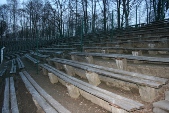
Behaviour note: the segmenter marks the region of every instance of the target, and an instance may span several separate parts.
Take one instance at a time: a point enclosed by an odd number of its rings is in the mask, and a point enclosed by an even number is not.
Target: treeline
[[[132,24],[138,24],[142,22],[148,23],[154,21],[162,20],[165,18],[165,14],[168,9],[169,5],[169,0],[49,0],[29,0],[25,2],[20,3],[19,0],[7,0],[7,4],[0,5],[0,17],[1,23],[0,30],[1,30],[0,34],[1,38],[4,34],[8,38],[35,38],[38,36],[42,38],[45,37],[59,37],[80,35],[81,31],[85,34],[89,33],[93,33],[102,31],[105,33],[113,28],[118,28],[127,27]]]

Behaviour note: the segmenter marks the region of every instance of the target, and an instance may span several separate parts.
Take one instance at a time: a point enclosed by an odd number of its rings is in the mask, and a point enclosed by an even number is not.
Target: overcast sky
[[[0,0],[0,5],[1,5],[6,3],[6,0]]]

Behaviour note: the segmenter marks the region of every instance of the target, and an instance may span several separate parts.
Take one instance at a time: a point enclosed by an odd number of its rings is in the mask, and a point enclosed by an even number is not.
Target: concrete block
[[[111,53],[116,53],[116,50],[114,49],[109,49],[108,52]]]
[[[45,113],[45,112],[40,106],[37,101],[33,98],[32,98],[35,105],[36,105],[37,109],[36,113]]]
[[[100,52],[105,54],[107,51],[105,50],[100,50],[102,51]]]
[[[112,110],[112,113],[130,113],[127,111],[114,106],[111,106]]]
[[[159,54],[168,54],[168,51],[158,51]]]
[[[75,74],[81,77],[82,78],[88,79],[86,77],[85,71],[81,69],[75,68],[74,71],[75,69]]]
[[[104,53],[109,53],[109,50],[101,50],[101,53],[106,54]],[[110,59],[107,57],[101,57],[104,59]]]
[[[154,48],[156,45],[152,43],[149,43],[148,46],[150,48]]]
[[[153,55],[157,55],[158,53],[158,51],[148,51],[149,54]]]
[[[58,77],[56,76],[52,73],[48,73],[49,78],[51,83],[53,84],[58,82]]]
[[[86,76],[90,84],[91,84],[95,86],[97,86],[101,83],[97,73],[90,72],[86,72]]]
[[[74,76],[75,74],[74,68],[71,66],[67,65],[63,65],[65,70],[68,75]]]
[[[123,70],[127,70],[127,60],[125,59],[116,59],[116,64],[118,69]]]
[[[66,86],[66,82],[59,78],[58,77],[58,81],[63,85]]]
[[[63,65],[59,63],[55,62],[54,61],[55,68],[59,70],[63,69]]]
[[[115,63],[111,61],[110,62],[105,60],[106,61],[96,60],[95,60],[94,64],[98,65],[112,68],[117,68]],[[115,67],[113,67],[113,66],[114,66]]]
[[[44,75],[48,75],[48,70],[44,68],[42,68],[43,74]]]
[[[159,94],[160,90],[161,89],[157,89],[145,86],[139,86],[139,93],[141,97],[142,100],[146,102],[153,102]]]
[[[79,89],[81,95],[88,100],[89,100],[94,103],[100,106],[108,111],[112,112],[112,110],[111,105],[107,102],[95,96],[84,91]]]
[[[75,55],[71,55],[71,59],[75,61],[76,61],[76,56]]]
[[[169,77],[168,74],[169,73],[166,73],[165,67],[156,67],[156,71],[157,75],[156,76],[160,77],[164,77],[165,78]]]
[[[153,113],[168,113],[168,112],[159,108],[155,108],[157,107],[153,108]]]
[[[169,91],[166,91],[165,94],[165,100],[169,101]]]
[[[93,58],[92,56],[89,56],[85,57],[87,61],[87,63],[93,64],[94,63]]]
[[[162,101],[154,102],[153,105],[154,108],[159,108],[165,111],[167,111],[167,113],[169,112],[169,101],[165,100],[160,100]]]
[[[86,51],[86,53],[90,51],[86,50],[84,50],[85,53]]]
[[[141,56],[142,55],[142,51],[132,51],[132,55],[135,56]]]
[[[129,66],[131,65],[127,66],[127,71],[134,72],[138,72],[138,71],[137,67],[133,66]],[[139,73],[140,73],[140,72],[139,71]]]
[[[49,58],[46,59],[46,60],[49,65],[53,65],[53,62],[49,60],[51,59]]]
[[[114,46],[116,47],[120,47],[120,45],[118,44],[116,45]]]
[[[116,53],[121,54],[125,51],[122,50],[116,50]]]
[[[150,68],[146,66],[140,66],[141,72],[142,74],[151,75]]]
[[[75,99],[79,97],[80,93],[79,94],[79,89],[73,85],[67,83],[66,86],[68,90],[69,95],[71,98],[75,98]]]
[[[138,86],[135,84],[127,82],[120,80],[115,79],[103,76],[99,76],[100,80],[106,83],[106,85],[110,86],[111,87],[115,87],[125,90],[129,91],[133,90],[137,91],[136,90],[138,91]]]

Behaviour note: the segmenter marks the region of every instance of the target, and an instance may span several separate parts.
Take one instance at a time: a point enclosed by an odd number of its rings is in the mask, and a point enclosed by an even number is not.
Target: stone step
[[[165,94],[165,100],[169,101],[169,91],[166,91]]]
[[[165,100],[163,100],[153,103],[153,112],[156,113],[168,113],[169,111],[169,101]]]

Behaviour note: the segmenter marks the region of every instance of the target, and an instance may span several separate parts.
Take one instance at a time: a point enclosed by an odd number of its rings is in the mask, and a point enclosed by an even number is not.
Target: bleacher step
[[[166,91],[165,94],[165,100],[169,101],[169,91]]]
[[[163,100],[153,103],[153,108],[154,106],[153,111],[155,113],[168,113],[169,111],[169,101],[165,100]]]

